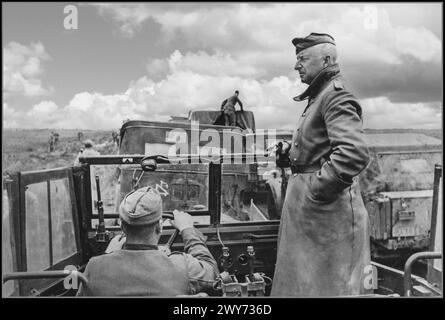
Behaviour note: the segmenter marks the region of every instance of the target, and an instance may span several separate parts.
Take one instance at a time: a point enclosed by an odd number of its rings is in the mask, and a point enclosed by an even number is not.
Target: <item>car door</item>
[[[3,220],[7,222],[7,230],[3,247],[7,254],[1,258],[6,258],[3,262],[7,268],[3,271],[22,272],[39,272],[51,270],[63,270],[67,267],[79,268],[82,263],[81,246],[79,232],[77,205],[74,189],[73,168],[63,168],[11,174],[5,181],[5,189],[3,193],[3,202],[7,204],[7,209],[3,211]],[[62,284],[63,279],[49,279],[44,277],[36,279],[16,280],[5,284],[9,294],[24,296],[33,295],[64,294],[54,289]]]

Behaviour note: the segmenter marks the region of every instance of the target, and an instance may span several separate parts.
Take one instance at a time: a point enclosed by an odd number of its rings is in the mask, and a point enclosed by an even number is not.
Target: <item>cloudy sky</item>
[[[353,4],[293,3],[193,3],[75,4],[78,14],[77,29],[66,29],[63,24],[70,12],[63,13],[67,3],[2,3],[3,61],[3,124],[5,128],[54,128],[113,129],[121,126],[123,119],[168,120],[170,115],[186,115],[190,109],[218,109],[222,100],[238,89],[245,109],[254,111],[258,128],[292,128],[304,105],[291,99],[305,89],[294,69],[295,57],[291,39],[314,32],[330,33],[336,40],[340,65],[350,88],[363,104],[365,128],[440,128],[442,115],[442,5],[438,3]]]

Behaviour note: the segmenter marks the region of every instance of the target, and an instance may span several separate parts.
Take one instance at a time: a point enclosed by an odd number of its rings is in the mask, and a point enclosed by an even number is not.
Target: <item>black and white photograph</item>
[[[173,298],[163,312],[166,317],[187,316],[206,318],[225,315],[271,317],[278,313],[274,298],[443,299],[442,227],[443,99],[442,2],[359,3],[355,2],[2,2],[2,187],[2,298],[6,300],[42,297],[81,301],[90,298]]]

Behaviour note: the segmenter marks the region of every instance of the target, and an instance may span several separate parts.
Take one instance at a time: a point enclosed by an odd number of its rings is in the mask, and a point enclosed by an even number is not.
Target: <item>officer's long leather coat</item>
[[[308,97],[308,104],[300,118],[293,136],[292,145],[289,153],[291,164],[298,167],[301,173],[293,174],[289,180],[280,224],[276,267],[271,296],[329,296],[365,294],[364,280],[370,260],[368,228],[368,216],[362,200],[356,176],[366,167],[369,161],[368,150],[363,139],[362,120],[362,111],[358,101],[345,87],[337,65],[322,70],[305,92],[294,100],[302,100]]]

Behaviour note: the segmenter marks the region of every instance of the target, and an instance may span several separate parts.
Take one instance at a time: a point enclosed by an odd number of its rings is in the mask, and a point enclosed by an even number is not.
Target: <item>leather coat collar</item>
[[[332,78],[340,73],[339,64],[335,64],[325,68],[321,70],[313,80],[307,89],[301,94],[293,98],[296,101],[300,101],[304,100],[309,97],[312,98],[316,96],[324,85]]]

